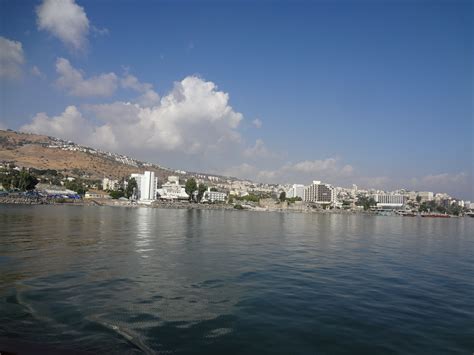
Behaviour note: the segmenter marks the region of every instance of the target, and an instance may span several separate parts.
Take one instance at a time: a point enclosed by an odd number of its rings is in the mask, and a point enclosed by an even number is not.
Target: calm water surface
[[[232,211],[170,210],[163,209],[59,206],[0,206],[0,350],[17,349],[94,353],[123,353],[288,354],[472,354],[474,350],[474,219],[463,218],[451,219],[263,213]]]

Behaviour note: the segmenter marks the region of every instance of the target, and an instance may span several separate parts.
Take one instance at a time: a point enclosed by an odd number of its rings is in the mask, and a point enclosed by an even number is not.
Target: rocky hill
[[[184,177],[198,174],[164,168],[158,165],[144,162],[122,155],[98,150],[93,148],[78,145],[72,142],[48,136],[24,133],[7,130],[0,130],[0,162],[7,163],[12,163],[20,167],[40,169],[53,169],[66,175],[77,177],[86,177],[92,179],[101,179],[105,177],[117,179],[128,176],[132,173],[141,173],[146,170],[153,171],[160,180],[164,180],[170,175],[178,175]]]

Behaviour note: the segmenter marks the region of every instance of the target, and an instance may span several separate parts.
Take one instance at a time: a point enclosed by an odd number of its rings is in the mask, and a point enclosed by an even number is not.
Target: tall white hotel
[[[158,181],[159,180],[155,177],[155,173],[151,171],[145,171],[144,174],[131,174],[131,178],[135,178],[138,187],[137,196],[140,201],[151,201],[156,199],[156,189]]]

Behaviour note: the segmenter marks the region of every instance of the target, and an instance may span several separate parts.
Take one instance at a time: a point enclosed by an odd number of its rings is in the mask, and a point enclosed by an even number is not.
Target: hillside
[[[66,175],[77,177],[87,177],[91,179],[99,179],[106,177],[117,179],[135,173],[142,172],[146,170],[153,171],[160,180],[165,179],[170,175],[179,175],[184,177],[188,173],[168,169],[157,165],[139,161],[129,157],[113,153],[105,152],[92,148],[79,145],[57,138],[40,135],[0,130],[0,162],[11,162],[20,167],[42,169],[53,169]]]

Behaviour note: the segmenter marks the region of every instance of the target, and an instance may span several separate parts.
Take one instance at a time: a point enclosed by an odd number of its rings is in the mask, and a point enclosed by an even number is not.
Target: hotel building
[[[324,205],[328,205],[335,202],[335,188],[328,184],[324,184],[319,181],[313,181],[313,184],[306,187],[305,186],[303,200],[306,202],[311,202]]]

